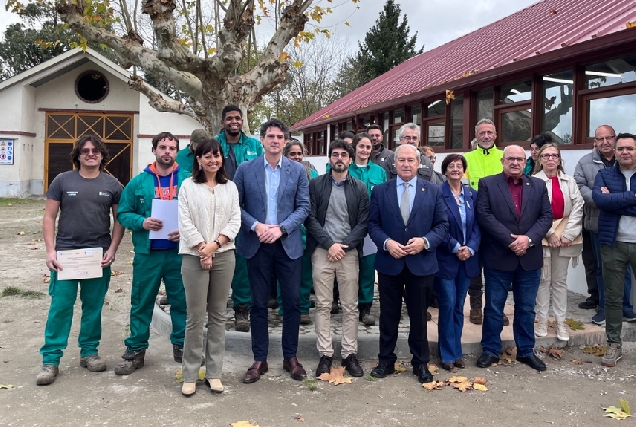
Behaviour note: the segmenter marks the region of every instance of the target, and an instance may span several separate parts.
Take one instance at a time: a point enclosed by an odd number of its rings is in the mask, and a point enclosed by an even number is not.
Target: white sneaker
[[[535,326],[535,330],[534,332],[536,337],[543,337],[547,336],[548,330],[548,323],[547,319],[543,320],[539,320],[537,324]]]
[[[563,322],[557,322],[556,325],[556,333],[558,340],[565,341],[569,341],[569,334],[567,329],[567,325]]]

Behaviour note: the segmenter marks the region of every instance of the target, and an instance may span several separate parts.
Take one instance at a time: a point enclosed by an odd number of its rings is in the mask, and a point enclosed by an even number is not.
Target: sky
[[[407,16],[412,35],[418,32],[417,47],[424,45],[425,50],[429,50],[500,19],[537,2],[537,0],[394,0],[400,5],[403,15]],[[327,16],[320,24],[320,28],[328,28],[337,38],[348,41],[347,52],[354,52],[357,48],[357,42],[364,39],[365,34],[374,23],[385,4],[385,0],[361,0],[357,3],[347,0],[321,0],[321,4],[334,10],[333,14]],[[19,21],[18,17],[5,11],[5,0],[0,0],[0,34],[4,34],[4,29],[8,24]],[[345,21],[351,25],[345,25]]]

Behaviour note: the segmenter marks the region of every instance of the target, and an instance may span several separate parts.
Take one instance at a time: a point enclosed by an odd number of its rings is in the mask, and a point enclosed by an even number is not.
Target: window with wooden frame
[[[498,102],[494,106],[494,120],[498,135],[497,142],[497,146],[504,146],[512,144],[527,145],[532,133],[532,79],[526,80],[500,86],[495,89],[495,100]]]

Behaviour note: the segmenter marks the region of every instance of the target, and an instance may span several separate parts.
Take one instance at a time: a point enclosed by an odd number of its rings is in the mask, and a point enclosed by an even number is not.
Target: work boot
[[[173,357],[174,361],[178,363],[182,363],[183,353],[183,349],[176,345],[173,345]]]
[[[121,357],[125,360],[119,364],[115,368],[115,375],[129,375],[138,369],[142,368],[144,364],[145,349],[136,352],[131,350],[127,350]]]
[[[58,366],[50,365],[43,365],[42,369],[38,374],[36,378],[37,384],[39,386],[52,384],[55,380],[59,372]]]
[[[483,320],[482,309],[480,308],[471,308],[469,317],[469,321],[474,324],[479,325],[483,324]]]
[[[268,308],[271,309],[276,309],[280,307],[276,298],[270,298],[268,301]]]
[[[375,326],[375,318],[370,312],[370,308],[372,308],[368,305],[361,305],[359,308],[359,321],[360,321],[366,326]]]
[[[91,372],[101,372],[106,371],[107,367],[106,368],[106,363],[102,360],[98,354],[93,354],[86,357],[82,357],[80,360],[80,366],[86,368]]]
[[[239,304],[235,309],[235,330],[242,332],[249,332],[250,328],[249,314],[247,305]]]
[[[311,319],[309,313],[301,313],[300,316],[300,324],[303,325],[310,325],[311,323]]]

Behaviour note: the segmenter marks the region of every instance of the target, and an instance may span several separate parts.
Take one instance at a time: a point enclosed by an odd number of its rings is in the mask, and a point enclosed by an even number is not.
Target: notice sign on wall
[[[10,165],[14,165],[14,146],[15,144],[13,140],[0,140],[0,164]]]

